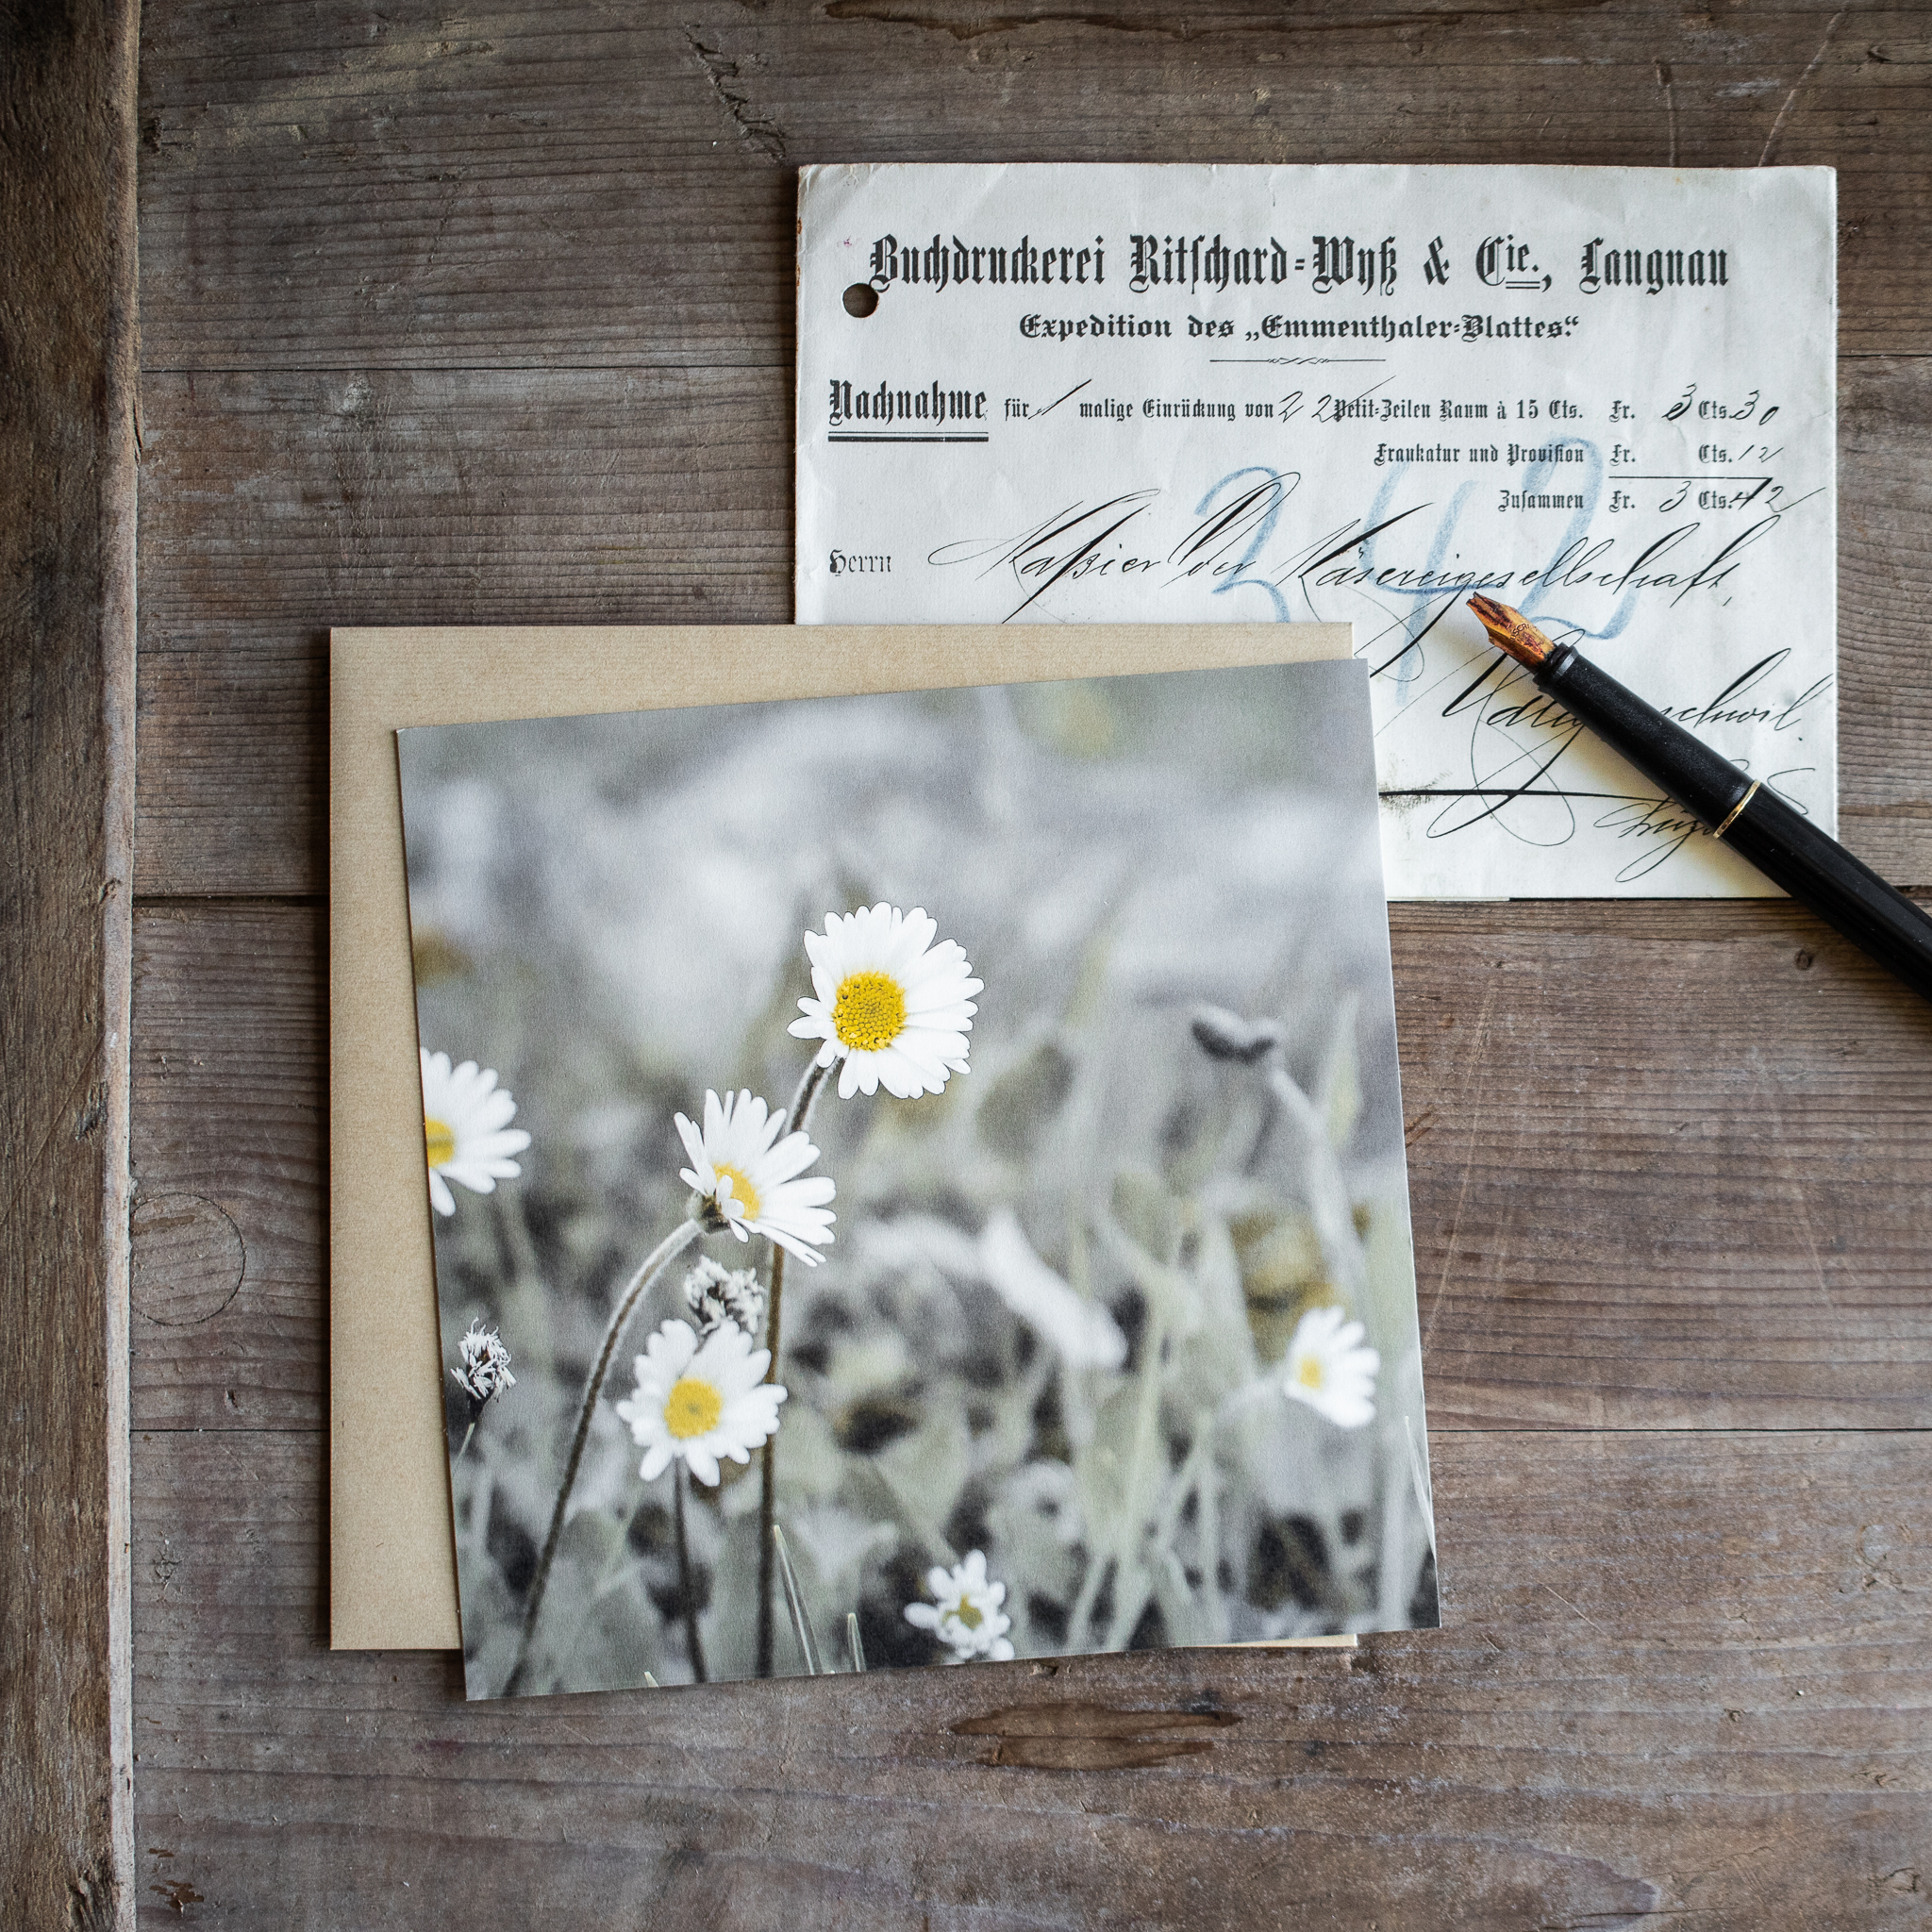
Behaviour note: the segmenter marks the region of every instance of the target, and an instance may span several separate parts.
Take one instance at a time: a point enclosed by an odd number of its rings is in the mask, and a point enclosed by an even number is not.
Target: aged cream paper
[[[1477,589],[1524,609],[1830,829],[1835,829],[1835,175],[1828,169],[1727,171],[1465,167],[941,166],[893,164],[805,169],[800,197],[796,613],[801,623],[1351,620],[1374,690],[1386,873],[1391,897],[1749,894],[1774,891],[1494,654],[1462,600]]]
[[[395,734],[399,727],[824,694],[868,692],[1339,658],[1352,649],[1348,626],[1108,625],[1074,629],[1023,626],[803,629],[779,627],[336,629],[331,638],[330,701],[330,1114],[331,1646],[341,1649],[458,1648],[460,1643],[428,1204]]]

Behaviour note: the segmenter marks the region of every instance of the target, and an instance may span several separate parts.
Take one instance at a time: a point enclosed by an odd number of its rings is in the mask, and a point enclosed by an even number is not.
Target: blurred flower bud
[[[1216,1059],[1252,1065],[1261,1060],[1280,1043],[1281,1033],[1278,1024],[1269,1020],[1249,1021],[1226,1009],[1204,1005],[1196,1009],[1191,1021],[1192,1037],[1205,1053]]]

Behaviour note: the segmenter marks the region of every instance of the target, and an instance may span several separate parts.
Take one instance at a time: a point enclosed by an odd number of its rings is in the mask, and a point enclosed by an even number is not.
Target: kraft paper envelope
[[[834,627],[827,626],[336,629],[330,640],[330,1621],[332,1648],[460,1648],[440,1341],[425,1168],[396,730],[409,726],[1294,661],[1348,657],[1349,625],[1128,625]]]

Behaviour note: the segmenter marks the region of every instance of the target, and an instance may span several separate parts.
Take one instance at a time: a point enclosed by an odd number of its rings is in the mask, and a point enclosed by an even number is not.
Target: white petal
[[[698,1338],[694,1329],[687,1323],[678,1319],[668,1319],[647,1341],[646,1345],[651,1363],[658,1373],[667,1377],[667,1386],[685,1373],[697,1351]]]
[[[819,1150],[803,1132],[793,1132],[774,1146],[767,1154],[758,1178],[768,1186],[793,1183],[795,1177],[818,1159]]]
[[[836,1197],[836,1187],[829,1175],[814,1175],[786,1183],[778,1195],[789,1213],[795,1208],[816,1210]]]

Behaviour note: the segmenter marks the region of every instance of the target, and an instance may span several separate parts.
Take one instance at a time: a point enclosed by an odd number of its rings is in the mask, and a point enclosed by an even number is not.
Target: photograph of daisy
[[[1436,1624],[1435,1551],[1368,696],[1362,666],[1346,661],[410,729],[398,733],[420,1038],[426,1216],[434,1230],[467,1693],[487,1697],[1281,1640]]]

